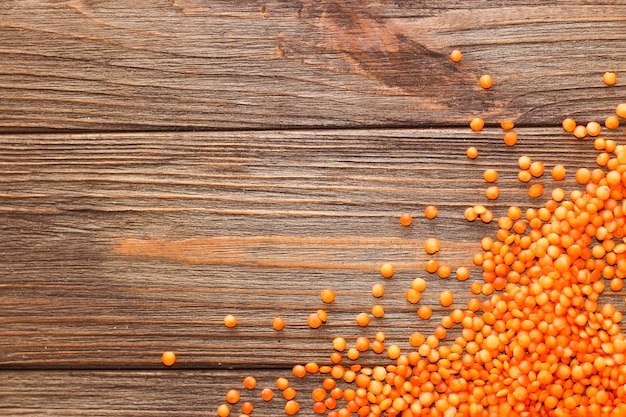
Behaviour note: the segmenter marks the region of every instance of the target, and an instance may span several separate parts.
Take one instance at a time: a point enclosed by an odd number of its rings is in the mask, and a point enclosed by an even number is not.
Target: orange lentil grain
[[[484,171],[483,176],[484,180],[487,182],[491,183],[495,182],[498,178],[498,172],[494,169],[488,169]]]
[[[413,280],[411,284],[411,288],[421,293],[422,292],[427,288],[427,284],[426,280],[423,279],[418,277]]]
[[[530,182],[532,178],[532,174],[527,170],[520,170],[518,173],[518,180],[525,183]]]
[[[581,125],[577,125],[573,132],[574,136],[579,139],[582,139],[586,137],[587,135],[587,130],[585,126]]]
[[[228,417],[230,414],[230,408],[229,406],[225,404],[221,404],[217,409],[217,413],[218,417]]]
[[[322,321],[319,315],[318,315],[316,311],[315,313],[311,313],[307,318],[307,322],[308,326],[312,329],[316,329],[318,328],[322,325]]]
[[[289,415],[294,415],[299,411],[300,407],[299,403],[294,400],[290,400],[285,404],[284,409],[286,414]]]
[[[372,285],[372,296],[378,298],[382,297],[384,294],[384,286],[381,284],[377,284],[379,283]]]
[[[272,328],[273,326],[274,330],[279,331],[283,329],[285,325],[285,321],[282,318],[278,317],[274,317],[272,321]]]
[[[566,175],[566,170],[564,166],[559,164],[560,165],[555,165],[551,171],[552,178],[557,181],[561,181],[565,179]]]
[[[444,279],[449,277],[451,273],[451,269],[450,267],[446,265],[443,265],[438,268],[437,273],[440,278]]]
[[[370,317],[369,314],[362,312],[363,313],[359,313],[356,317],[356,321],[357,325],[361,327],[365,327],[369,325],[370,321]]]
[[[490,186],[486,189],[485,194],[488,200],[494,200],[498,198],[500,193],[500,191],[499,187],[495,186]]]
[[[424,245],[426,253],[431,255],[437,252],[441,249],[441,245],[440,241],[436,238],[429,238],[425,241]]]
[[[306,376],[307,372],[305,366],[301,365],[298,364],[298,365],[293,366],[292,371],[293,375],[297,377],[298,378],[303,378]]]
[[[545,167],[543,163],[539,161],[535,161],[537,162],[532,162],[529,168],[529,172],[530,172],[532,176],[537,178],[542,176],[545,171]]]
[[[503,139],[504,143],[508,146],[513,146],[517,143],[518,139],[518,135],[517,133],[513,131],[509,131],[504,135]]]
[[[472,146],[473,147],[468,147],[466,151],[466,154],[469,159],[476,159],[478,156],[478,152],[477,148]]]
[[[484,89],[488,89],[492,87],[493,83],[492,77],[486,74],[480,77],[479,82],[480,87]]]
[[[276,381],[276,385],[279,390],[283,391],[289,387],[289,382],[286,378],[282,377],[278,377]]]
[[[162,353],[161,360],[164,366],[170,367],[174,365],[176,361],[176,354],[171,351],[167,351]]]
[[[571,118],[567,118],[562,121],[562,126],[565,131],[570,133],[574,132],[575,129],[577,125],[575,120]]]
[[[438,210],[436,206],[432,205],[427,205],[424,210],[424,214],[427,219],[433,219],[437,216],[438,212]]]
[[[408,227],[410,225],[411,225],[413,218],[411,214],[407,213],[403,213],[402,215],[401,213],[399,220],[402,226]]]
[[[261,397],[265,402],[269,401],[273,398],[274,394],[273,390],[269,388],[264,388],[261,392]]]
[[[598,136],[601,132],[601,126],[598,122],[592,121],[590,121],[586,126],[586,131],[588,135],[594,137]]]
[[[358,336],[355,342],[355,346],[360,352],[364,352],[368,350],[370,346],[370,341],[367,337],[363,336]]]
[[[341,337],[335,337],[333,340],[333,348],[338,351],[341,352],[345,350],[346,348],[346,342],[345,338]]]
[[[380,269],[380,273],[382,277],[387,278],[391,278],[394,274],[394,270],[393,266],[389,263],[385,263],[381,265]]]
[[[456,271],[456,277],[459,281],[463,281],[467,280],[470,276],[470,271],[468,268],[464,267],[458,267]]]
[[[236,404],[240,399],[240,393],[238,390],[234,389],[230,389],[226,394],[226,401],[231,404]]]
[[[237,324],[238,323],[237,318],[233,315],[229,315],[231,314],[224,316],[224,325],[229,328],[234,328]]]
[[[440,295],[440,304],[445,307],[449,306],[453,303],[454,299],[453,294],[450,290],[444,290]]]
[[[528,195],[532,198],[536,198],[540,197],[543,193],[544,189],[542,185],[540,184],[533,184],[528,190]]]
[[[457,49],[455,49],[451,51],[450,55],[450,59],[454,62],[459,62],[462,60],[462,56],[463,56],[461,51]]]
[[[255,378],[251,376],[248,376],[244,378],[243,382],[243,386],[246,388],[250,390],[254,389],[256,387],[257,383]]]
[[[513,121],[509,120],[504,120],[500,122],[500,125],[503,130],[510,130],[514,128],[515,127],[515,123]]]
[[[372,316],[376,318],[380,318],[384,316],[384,309],[382,305],[374,305],[373,307],[372,305],[371,312]]]
[[[439,264],[437,260],[435,259],[429,259],[429,260],[425,262],[424,267],[425,270],[430,273],[435,273],[439,267]]]
[[[473,118],[470,123],[470,127],[472,130],[477,132],[482,130],[484,127],[484,120],[480,118]]]
[[[521,156],[518,160],[518,167],[523,170],[528,170],[530,167],[532,163],[530,157],[526,156]]]
[[[617,82],[617,74],[614,72],[605,72],[602,77],[603,82],[608,86],[612,86],[616,84]]]
[[[420,318],[424,320],[428,320],[431,316],[432,314],[432,310],[430,307],[426,306],[423,306],[419,308],[417,313]]]
[[[246,415],[248,415],[253,411],[254,407],[253,403],[248,401],[245,401],[241,406],[242,412]]]
[[[619,119],[617,116],[610,116],[605,119],[605,120],[604,124],[607,129],[609,129],[613,130],[618,128],[620,124]]]
[[[321,293],[321,300],[325,303],[329,304],[333,302],[335,299],[335,293],[333,290],[329,289],[323,289]]]
[[[591,173],[588,169],[584,168],[579,168],[576,172],[575,177],[576,181],[580,184],[584,185],[588,183],[591,179]]]
[[[409,288],[405,293],[405,297],[408,302],[412,304],[415,304],[419,302],[421,298],[420,292],[412,288]]]

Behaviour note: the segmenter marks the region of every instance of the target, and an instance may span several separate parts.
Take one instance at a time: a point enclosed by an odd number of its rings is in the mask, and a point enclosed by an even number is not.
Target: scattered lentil
[[[485,74],[480,77],[479,82],[480,87],[484,89],[488,89],[492,87],[493,83],[493,81],[490,75]]]
[[[230,315],[230,314],[224,317],[224,325],[229,328],[235,328],[238,322],[237,319],[234,315]]]
[[[272,321],[272,325],[274,329],[274,330],[279,331],[283,329],[285,325],[285,321],[283,319],[279,317],[275,317]]]
[[[332,303],[335,299],[335,293],[333,290],[329,289],[323,289],[321,293],[321,298],[323,302],[328,304]]]
[[[437,216],[438,212],[438,210],[436,206],[432,205],[427,205],[424,210],[424,214],[427,219],[433,219]]]
[[[457,49],[454,49],[450,54],[450,59],[454,62],[459,62],[462,60],[462,56],[463,56],[461,51]]]
[[[608,86],[616,85],[617,81],[617,74],[613,72],[605,72],[603,75],[602,79],[604,83]]]
[[[478,152],[477,148],[472,146],[472,147],[467,148],[466,154],[468,158],[472,159],[476,159],[478,156]]]
[[[402,213],[399,219],[401,224],[406,227],[410,226],[412,222],[413,218],[411,214],[407,213]]]
[[[394,274],[394,270],[393,266],[389,263],[383,263],[380,269],[380,274],[385,278],[391,278]]]
[[[165,351],[167,352],[163,352],[161,358],[163,365],[170,367],[174,365],[176,361],[176,355],[174,352],[170,351]]]

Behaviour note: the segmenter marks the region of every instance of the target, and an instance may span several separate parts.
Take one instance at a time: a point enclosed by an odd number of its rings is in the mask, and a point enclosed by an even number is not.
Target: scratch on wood
[[[162,258],[190,264],[217,264],[272,268],[285,268],[331,270],[373,270],[379,268],[382,260],[373,259],[373,255],[389,248],[399,251],[414,253],[420,245],[420,241],[396,238],[343,237],[337,238],[278,236],[264,236],[242,237],[220,236],[208,238],[192,238],[180,240],[124,238],[115,248],[116,253],[124,255]],[[421,267],[415,260],[393,263],[397,269],[415,269]]]

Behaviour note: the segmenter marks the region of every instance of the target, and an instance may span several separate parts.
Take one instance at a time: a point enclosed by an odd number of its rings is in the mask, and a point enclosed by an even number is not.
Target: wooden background
[[[0,415],[23,415],[213,415],[228,388],[240,388],[243,377],[253,374],[264,388],[299,362],[327,361],[333,337],[387,332],[389,342],[408,349],[408,335],[417,329],[428,334],[447,310],[437,306],[439,291],[448,287],[457,293],[454,307],[462,307],[471,296],[468,283],[481,279],[476,268],[466,283],[426,276],[423,240],[438,235],[444,248],[436,257],[453,268],[469,264],[482,236],[493,233],[496,226],[464,221],[465,206],[486,203],[482,173],[488,167],[500,170],[501,198],[490,204],[497,218],[509,205],[538,206],[547,198],[531,201],[516,177],[516,158],[525,154],[550,166],[563,162],[570,172],[581,166],[593,167],[597,153],[590,142],[575,140],[558,128],[567,115],[583,122],[605,119],[626,96],[625,82],[606,88],[600,78],[606,70],[626,74],[626,2],[567,1],[265,1],[147,0],[141,2],[6,0],[0,9]],[[428,288],[421,304],[434,306],[434,319],[422,322],[402,295],[416,276],[427,278]],[[338,301],[327,307],[330,323],[313,332],[306,325],[306,315],[323,306],[318,295],[322,288],[335,288]],[[397,270],[382,300],[375,302],[369,292],[382,262],[392,262]],[[255,398],[256,416],[282,415],[283,400],[262,404],[258,390],[243,393],[243,399]],[[356,327],[353,317],[380,301],[387,313],[364,330]],[[520,141],[514,148],[505,147],[497,123],[506,117],[516,121]],[[312,415],[310,393],[320,377],[296,381],[304,415]],[[179,362],[170,370],[159,363],[163,350],[176,350]],[[475,116],[486,118],[487,130],[474,134],[466,125]],[[427,204],[437,204],[441,214],[431,222],[419,215]],[[492,74],[495,87],[485,92],[476,83],[482,73]],[[404,211],[417,215],[411,228],[400,227],[397,216]],[[221,323],[225,314],[236,314],[241,324],[228,330]],[[288,322],[285,330],[276,333],[269,323],[278,314]],[[454,47],[463,50],[464,61],[454,65],[447,56]],[[480,157],[472,162],[464,154],[470,144],[479,147]],[[361,363],[386,363],[385,359],[368,353]],[[624,292],[605,297],[623,307]],[[571,175],[561,186],[569,191],[577,188]],[[549,190],[557,184],[545,176],[538,181]],[[625,133],[621,128],[606,135],[620,141]]]

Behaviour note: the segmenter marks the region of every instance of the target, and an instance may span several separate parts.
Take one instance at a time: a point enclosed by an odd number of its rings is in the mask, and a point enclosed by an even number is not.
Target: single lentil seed
[[[604,83],[608,86],[616,85],[617,81],[617,74],[613,72],[605,72],[603,75],[602,79]]]
[[[402,213],[399,219],[401,224],[406,227],[410,226],[411,224],[413,219],[411,214],[407,213]]]
[[[484,89],[488,89],[492,87],[493,83],[492,77],[486,74],[480,77],[479,82],[480,87]]]
[[[457,49],[454,49],[450,54],[450,58],[453,62],[457,63],[461,61],[463,56],[461,51]]]
[[[472,130],[477,132],[482,130],[485,124],[483,119],[479,118],[473,118],[470,123],[470,127]]]
[[[165,351],[167,352],[163,352],[161,358],[163,365],[170,367],[174,365],[176,361],[176,355],[174,352],[170,351]]]
[[[380,268],[380,274],[385,278],[391,278],[394,274],[394,270],[393,266],[389,263],[384,263]]]

